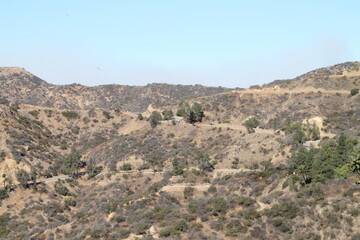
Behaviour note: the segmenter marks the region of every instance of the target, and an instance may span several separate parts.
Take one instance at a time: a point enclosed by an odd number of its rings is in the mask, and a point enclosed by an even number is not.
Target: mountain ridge
[[[171,102],[177,101],[183,97],[193,97],[206,96],[224,92],[230,90],[222,87],[207,87],[199,85],[176,85],[155,83],[144,86],[132,86],[112,84],[111,85],[87,86],[78,84],[62,85],[52,85],[28,72],[21,68],[14,68],[0,68],[0,79],[1,83],[0,90],[0,95],[7,98],[9,101],[18,103],[36,105],[46,107],[52,107],[60,109],[86,109],[97,108],[118,109],[125,111],[141,112],[146,110],[150,104],[157,105],[165,105]]]
[[[269,87],[276,86],[293,89],[300,87],[311,87],[329,89],[343,89],[350,90],[360,85],[360,62],[355,61],[353,62],[347,62],[319,68],[300,75],[292,79],[276,80],[269,83],[263,85],[263,87]],[[332,80],[334,81],[329,81],[329,79]]]

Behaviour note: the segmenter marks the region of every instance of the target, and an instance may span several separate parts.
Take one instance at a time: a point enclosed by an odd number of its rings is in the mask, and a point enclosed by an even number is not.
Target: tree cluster
[[[307,140],[319,140],[320,138],[320,131],[316,124],[314,123],[310,124],[308,121],[305,125],[300,122],[295,122],[293,123],[289,123],[285,129],[284,130],[287,136],[289,145],[293,145],[297,147],[299,147],[303,145]]]
[[[184,102],[185,103],[181,103],[178,110],[177,111],[176,115],[179,116],[183,117],[188,123],[202,122],[202,119],[205,117],[203,108],[201,104],[195,102],[191,107],[188,103]]]
[[[291,168],[296,175],[300,177],[303,184],[308,184],[312,182],[324,182],[329,179],[336,177],[346,178],[349,174],[351,170],[357,171],[356,162],[356,157],[354,157],[352,161],[352,156],[357,156],[354,152],[360,151],[354,148],[357,143],[357,139],[348,138],[342,133],[337,141],[338,142],[330,142],[321,148],[313,148],[307,149],[303,147],[298,150],[293,156],[291,160]]]
[[[70,175],[75,175],[78,171],[80,168],[84,166],[84,162],[82,162],[81,158],[81,154],[76,150],[73,149],[67,156],[56,163],[54,168],[53,170],[56,175],[59,172],[63,174]]]
[[[256,131],[253,129],[259,126],[259,121],[255,118],[253,117],[248,119],[243,123],[244,128],[245,126],[246,128],[248,132],[248,133],[252,133]]]

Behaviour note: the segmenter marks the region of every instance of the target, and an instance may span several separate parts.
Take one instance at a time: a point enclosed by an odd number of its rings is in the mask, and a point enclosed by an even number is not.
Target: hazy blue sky
[[[175,84],[199,84],[215,86],[240,87],[264,83],[277,79],[292,78],[312,69],[348,61],[356,61],[360,59],[360,1],[350,1],[264,0],[243,1],[239,0],[114,0],[93,1],[89,0],[27,1],[1,1],[0,27],[0,66],[20,66],[49,82],[59,84],[79,83],[87,85],[95,85],[112,83],[132,85],[143,85],[154,82],[163,82]]]

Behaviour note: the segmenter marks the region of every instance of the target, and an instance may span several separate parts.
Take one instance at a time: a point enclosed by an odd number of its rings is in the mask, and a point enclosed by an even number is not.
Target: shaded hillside
[[[348,62],[346,63],[338,64],[333,66],[321,68],[314,70],[290,80],[277,80],[268,84],[263,85],[263,87],[269,87],[278,86],[282,88],[286,88],[293,89],[297,88],[310,87],[328,89],[338,90],[343,89],[349,90],[360,87],[360,62]]]
[[[0,95],[6,97],[12,102],[48,107],[53,107],[59,109],[89,109],[94,108],[119,109],[122,111],[141,112],[146,110],[150,104],[157,106],[162,106],[180,99],[184,97],[195,97],[211,95],[226,91],[227,89],[220,87],[206,87],[199,85],[190,86],[180,85],[158,84],[149,84],[146,86],[105,85],[93,87],[89,87],[76,84],[60,86],[49,84],[44,81],[20,68],[0,68]]]

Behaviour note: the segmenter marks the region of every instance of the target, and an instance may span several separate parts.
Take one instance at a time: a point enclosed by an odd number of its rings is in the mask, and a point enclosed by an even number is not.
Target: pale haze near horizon
[[[228,0],[216,1],[208,0],[140,1],[15,1],[2,2],[0,50],[1,54],[0,66],[19,66],[53,84],[65,84],[78,83],[91,86],[104,84],[143,85],[153,82],[175,84],[199,84],[208,86],[247,87],[251,85],[267,83],[277,79],[290,79],[313,69],[350,61],[358,61],[360,57],[360,34],[358,30],[360,3],[356,1],[242,1]]]

